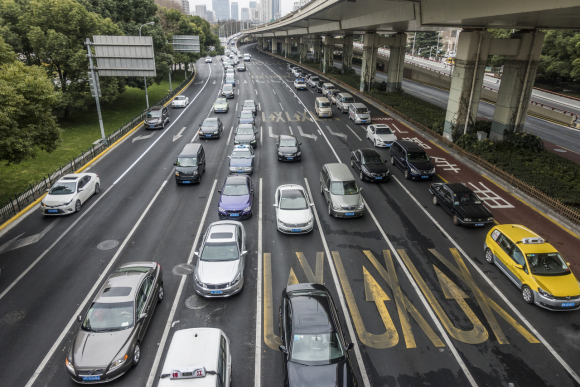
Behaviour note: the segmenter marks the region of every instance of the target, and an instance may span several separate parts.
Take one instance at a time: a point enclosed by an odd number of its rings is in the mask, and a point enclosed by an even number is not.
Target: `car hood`
[[[362,119],[366,119],[370,118],[370,114],[368,113],[355,113],[355,116]]]
[[[356,206],[360,204],[361,200],[361,195],[359,194],[357,195],[332,195],[333,202],[341,206]]]
[[[107,368],[112,361],[116,360],[115,357],[130,338],[133,328],[123,330],[114,332],[90,332],[79,330],[73,344],[73,363],[74,367],[83,368],[87,367],[96,368]]]
[[[429,161],[425,162],[409,162],[410,166],[411,165],[418,170],[423,171],[429,171],[433,168],[433,164]]]
[[[251,124],[255,122],[255,118],[240,118],[239,121],[242,124]]]
[[[219,262],[211,261],[211,262],[199,260],[196,269],[197,276],[201,282],[208,284],[221,284],[230,282],[234,279],[238,272],[240,260],[236,260]]]
[[[395,135],[393,134],[375,134],[375,137],[385,142],[388,141],[396,141],[397,139]]]
[[[278,151],[285,154],[292,154],[298,152],[298,148],[296,147],[279,147]]]
[[[474,218],[478,219],[487,220],[487,218],[492,216],[491,212],[487,208],[482,205],[465,205],[463,206],[455,206],[456,210],[462,215],[468,218]]]
[[[237,136],[236,134],[234,140],[236,141],[240,141],[249,142],[255,139],[255,135],[239,134]]]
[[[240,158],[233,158],[231,159],[230,160],[230,167],[248,167],[252,165],[252,159]]]
[[[200,130],[205,133],[206,132],[214,133],[212,132],[219,130],[219,127],[202,127],[204,126],[200,127]]]
[[[221,195],[218,206],[226,210],[242,210],[250,205],[250,195],[231,196]]]
[[[580,286],[577,280],[573,274],[567,274],[569,275],[555,276],[534,276],[535,281],[542,289],[551,294],[557,297],[576,296],[580,295]]]
[[[225,109],[229,106],[225,104],[214,104],[214,108],[219,109]]]
[[[161,122],[161,118],[147,118],[146,121],[147,124],[151,123],[154,124],[160,122]]]
[[[53,195],[47,194],[43,200],[42,200],[46,205],[50,205],[51,206],[63,204],[68,202],[74,198],[75,194],[65,195]]]
[[[313,386],[320,387],[354,387],[352,370],[347,361],[345,360],[339,363],[319,366],[308,366],[299,364],[292,362],[287,363],[288,380],[290,387],[309,387]]]
[[[385,173],[389,171],[389,170],[386,164],[382,163],[377,163],[379,164],[367,164],[362,167],[366,168],[369,172],[374,173]]]
[[[182,173],[190,173],[195,171],[199,169],[198,168],[197,166],[187,167],[180,166],[176,166],[175,169],[175,171]]]
[[[304,210],[283,210],[279,209],[278,214],[278,219],[284,223],[293,224],[306,223],[312,219],[312,213],[309,208]]]

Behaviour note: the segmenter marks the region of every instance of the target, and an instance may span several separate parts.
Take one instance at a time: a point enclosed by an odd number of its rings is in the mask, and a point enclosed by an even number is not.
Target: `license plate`
[[[91,376],[84,376],[82,377],[83,381],[97,381],[101,380],[100,377],[100,376],[93,375]]]
[[[300,229],[292,229],[292,232],[299,232],[302,230]]]
[[[239,214],[235,213],[230,214],[231,217],[239,217]]]
[[[182,181],[183,184],[189,184],[192,182],[190,181]]]
[[[382,180],[382,177],[375,177],[375,180]]]
[[[211,137],[211,135],[206,135],[206,137]]]
[[[48,210],[47,211],[47,212],[52,213],[57,213],[58,211],[59,210],[50,209]]]
[[[323,115],[323,117],[328,117],[328,115]]]
[[[354,216],[354,212],[350,212],[352,213],[347,213],[344,215],[349,216]]]
[[[154,125],[150,125],[150,128],[154,128],[155,126]]]
[[[290,160],[293,160],[293,157],[289,157],[286,159]]]
[[[482,223],[477,223],[479,224],[475,224],[475,226],[484,226],[484,224]]]
[[[239,170],[238,169],[237,173],[242,173],[245,171]]]
[[[562,303],[561,306],[564,307],[571,307],[575,306],[575,303]]]
[[[429,178],[429,176],[422,176],[420,177],[424,179]]]
[[[216,291],[212,291],[209,293],[214,294],[223,294],[223,291],[221,290],[214,290]]]

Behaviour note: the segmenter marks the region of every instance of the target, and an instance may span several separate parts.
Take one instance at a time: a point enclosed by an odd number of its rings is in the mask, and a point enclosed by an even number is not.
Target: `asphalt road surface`
[[[78,213],[62,218],[43,218],[37,209],[0,236],[0,246],[14,238],[35,235],[50,227],[35,244],[0,253],[0,386],[74,386],[65,369],[65,355],[78,327],[76,316],[84,313],[103,279],[120,264],[135,261],[156,261],[163,267],[165,298],[156,310],[142,347],[141,363],[110,386],[156,386],[168,345],[175,330],[194,327],[221,327],[231,340],[233,384],[238,387],[283,386],[282,356],[278,349],[278,310],[282,289],[291,282],[322,282],[331,290],[347,336],[356,344],[350,355],[360,386],[576,386],[579,379],[573,371],[580,367],[579,313],[553,313],[524,303],[517,289],[498,270],[484,262],[482,247],[488,229],[470,229],[454,226],[446,213],[432,205],[427,183],[403,180],[401,171],[390,166],[394,178],[383,184],[360,183],[367,206],[365,215],[358,219],[329,218],[326,204],[320,192],[319,173],[324,163],[349,162],[351,150],[372,146],[363,129],[335,110],[332,119],[314,119],[310,114],[317,94],[311,90],[294,91],[283,61],[258,52],[253,44],[240,49],[253,55],[246,72],[237,73],[236,97],[230,101],[230,112],[218,115],[224,122],[224,134],[219,140],[202,140],[208,163],[200,185],[179,186],[174,183],[173,163],[186,142],[201,142],[196,133],[199,124],[209,115],[224,77],[221,63],[206,64],[199,60],[196,79],[184,92],[192,102],[186,109],[170,109],[172,125],[154,133],[141,128],[89,169],[101,178],[101,193],[91,198]],[[260,134],[252,178],[255,187],[254,216],[244,222],[249,250],[244,291],[228,299],[203,299],[194,294],[192,276],[173,275],[173,268],[191,260],[208,225],[217,220],[218,190],[228,174],[228,160],[233,144],[232,130],[236,121],[236,107],[249,98],[259,103],[257,126]],[[284,235],[275,230],[274,193],[279,184],[297,183],[308,189],[315,204],[315,230],[307,235]],[[275,135],[294,134],[302,143],[302,162],[278,163],[275,148]],[[100,250],[98,244],[110,240],[119,241],[117,248]],[[371,107],[373,118],[385,114]],[[388,160],[389,150],[378,150]],[[491,310],[480,305],[494,305]],[[488,281],[474,268],[479,268]]]

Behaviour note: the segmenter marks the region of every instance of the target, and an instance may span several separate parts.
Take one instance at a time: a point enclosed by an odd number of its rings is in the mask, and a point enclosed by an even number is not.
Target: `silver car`
[[[338,163],[331,163],[323,166],[320,174],[321,192],[324,196],[328,204],[328,213],[330,216],[347,218],[364,216],[364,204],[361,192],[363,188],[359,188],[351,172],[346,164]]]
[[[211,223],[204,236],[199,252],[194,253],[199,258],[194,273],[195,292],[204,297],[228,297],[238,293],[242,290],[244,282],[244,270],[246,255],[246,235],[244,227],[240,222],[227,220]]]

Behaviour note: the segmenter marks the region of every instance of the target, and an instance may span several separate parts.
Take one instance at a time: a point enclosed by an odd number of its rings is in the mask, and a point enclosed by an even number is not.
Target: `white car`
[[[162,387],[189,386],[201,387],[214,386],[231,387],[231,360],[230,341],[222,330],[215,328],[189,328],[175,331],[165,358],[158,386]]]
[[[64,215],[80,211],[81,207],[92,195],[100,193],[100,181],[99,176],[93,173],[82,173],[78,174],[69,174],[62,177],[53,185],[41,202],[40,207],[42,215]]]
[[[308,233],[312,231],[314,222],[311,208],[313,204],[310,200],[307,193],[303,187],[299,185],[290,184],[288,185],[282,185],[277,188],[275,195],[275,201],[277,229],[282,233],[299,234]]]
[[[205,62],[208,63],[212,63],[212,58],[210,57],[206,57]]]
[[[392,143],[397,140],[397,137],[389,126],[384,124],[376,124],[374,125],[368,125],[366,137],[372,141],[375,147],[391,147]]]
[[[294,81],[294,85],[295,89],[299,90],[300,89],[304,90],[308,88],[307,87],[305,81],[296,79],[298,80],[296,80]]]
[[[188,97],[182,95],[178,95],[180,96],[175,97],[172,102],[172,108],[184,108],[189,104],[189,100]]]
[[[247,54],[245,54],[243,60],[249,62],[250,60],[250,56]]]

